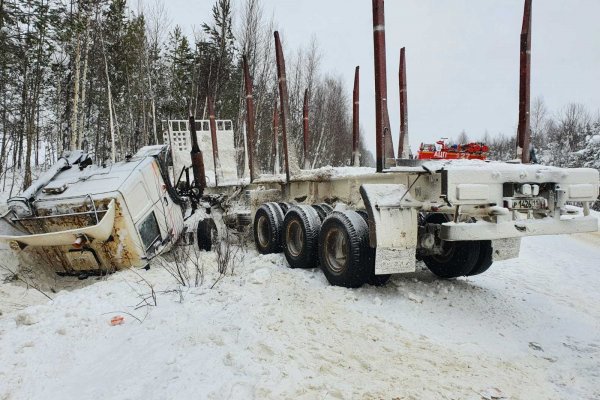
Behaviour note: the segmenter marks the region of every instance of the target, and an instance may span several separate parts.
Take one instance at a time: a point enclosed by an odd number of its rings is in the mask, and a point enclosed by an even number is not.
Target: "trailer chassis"
[[[564,169],[545,166],[476,161],[446,161],[425,163],[416,166],[391,168],[383,173],[368,172],[363,169],[349,169],[336,173],[336,169],[303,171],[288,182],[283,176],[260,177],[239,192],[238,209],[252,225],[256,248],[261,253],[283,252],[290,267],[321,267],[332,284],[355,288],[365,283],[382,284],[393,274],[415,272],[417,259],[421,259],[433,273],[443,278],[475,275],[486,271],[494,261],[518,257],[521,238],[527,236],[598,231],[598,219],[590,214],[588,205],[598,197],[598,171],[590,169]],[[569,201],[583,204],[582,213],[576,214],[568,205]],[[223,188],[213,188],[214,192],[223,195]]]

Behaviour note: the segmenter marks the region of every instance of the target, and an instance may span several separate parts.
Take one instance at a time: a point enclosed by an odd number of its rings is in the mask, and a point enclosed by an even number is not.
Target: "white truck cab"
[[[129,267],[143,266],[154,256],[170,247],[179,237],[183,229],[183,215],[187,206],[186,200],[179,197],[169,182],[165,164],[168,146],[146,146],[125,161],[105,166],[94,166],[86,152],[76,151],[66,155],[21,195],[8,200],[9,211],[0,218],[0,241],[8,242],[20,259],[32,265],[43,265],[60,274],[105,273]]]

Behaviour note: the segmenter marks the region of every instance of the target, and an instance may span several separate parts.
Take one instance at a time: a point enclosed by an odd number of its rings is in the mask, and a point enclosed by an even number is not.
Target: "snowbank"
[[[0,315],[0,399],[126,399],[203,398],[212,399],[353,398],[472,399],[491,398],[492,394],[515,398],[571,399],[598,398],[597,372],[599,368],[600,279],[596,271],[600,249],[570,237],[526,238],[520,259],[498,263],[486,275],[446,282],[437,280],[427,271],[392,279],[386,287],[351,290],[329,286],[320,271],[287,269],[282,255],[260,256],[253,252],[213,289],[208,289],[216,278],[214,254],[203,255],[206,274],[203,287],[179,290],[170,276],[161,268],[117,273],[105,279],[84,281],[85,288],[61,291],[50,301]],[[158,306],[136,308],[150,288],[139,276],[155,287]],[[124,324],[112,327],[109,322],[116,315],[124,316]]]

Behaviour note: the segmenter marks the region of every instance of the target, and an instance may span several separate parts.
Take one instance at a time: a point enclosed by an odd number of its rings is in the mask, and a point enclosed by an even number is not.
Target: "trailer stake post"
[[[286,181],[288,184],[290,181],[290,169],[294,172],[298,172],[299,168],[297,161],[297,158],[294,151],[290,152],[289,150],[287,133],[287,122],[289,119],[289,101],[284,57],[280,39],[279,32],[274,31],[275,42],[276,58],[280,99],[280,122],[282,130],[282,135]]]
[[[309,147],[310,143],[309,138],[309,91],[310,90],[306,89],[304,94],[303,111],[303,134],[304,168],[306,170],[310,169],[309,156]]]
[[[374,54],[375,85],[376,139],[376,164],[377,172],[382,172],[386,165],[386,161],[390,159],[394,159],[394,150],[391,135],[387,105],[387,84],[386,61],[385,38],[385,29],[384,0],[373,0],[373,20]]]
[[[250,183],[255,179],[255,167],[254,163],[255,145],[255,117],[253,95],[253,86],[249,71],[249,67],[246,55],[244,53],[243,58],[244,82],[245,86],[246,104],[246,139],[249,171],[250,175]]]
[[[531,31],[532,9],[532,0],[525,0],[522,29],[520,39],[520,77],[519,100],[519,116],[517,142],[517,157],[521,159],[522,163],[530,163],[530,157],[530,84],[531,62]]]
[[[272,123],[273,137],[272,147],[273,161],[273,171],[275,175],[279,174],[280,172],[279,143],[278,141],[279,137],[279,115],[278,106],[276,101],[274,106]]]
[[[359,89],[360,67],[356,65],[355,72],[354,82],[353,97],[353,114],[352,125],[353,137],[352,146],[352,165],[356,167],[360,166],[359,141],[359,128]]]
[[[400,99],[400,132],[398,154],[399,159],[409,159],[411,156],[411,152],[409,144],[408,131],[408,119],[407,96],[406,62],[405,47],[402,47],[400,53],[399,81]]]

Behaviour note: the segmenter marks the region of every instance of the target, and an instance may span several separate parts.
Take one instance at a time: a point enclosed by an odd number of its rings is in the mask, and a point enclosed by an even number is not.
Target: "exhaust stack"
[[[191,111],[188,122],[192,145],[190,154],[192,165],[192,169],[194,176],[193,186],[199,190],[199,196],[202,196],[205,188],[206,188],[206,177],[203,156],[198,144],[198,140],[195,125],[195,118]]]
[[[400,132],[398,152],[398,157],[401,159],[410,159],[412,154],[409,143],[408,132],[408,121],[407,98],[407,90],[406,67],[405,48],[403,47],[400,52],[399,82],[400,100]]]
[[[519,116],[517,142],[517,157],[521,159],[522,163],[530,163],[530,157],[530,86],[531,52],[531,32],[532,10],[532,0],[525,0],[523,20],[520,42],[520,78],[519,101]]]
[[[304,169],[310,169],[309,156],[309,112],[309,92],[307,88],[304,93],[303,112],[303,141],[304,163]]]
[[[255,175],[254,155],[255,153],[255,119],[252,82],[249,71],[249,68],[246,55],[243,55],[243,61],[244,79],[246,99],[246,134],[247,138],[246,142],[247,146],[248,161],[250,177],[250,182],[254,181]]]
[[[387,84],[386,61],[385,36],[384,0],[373,0],[373,25],[374,47],[375,90],[376,132],[376,164],[377,172],[382,172],[385,167],[389,165],[386,161],[394,159],[394,151],[389,120],[387,104]]]
[[[359,80],[360,78],[359,74],[360,68],[358,65],[355,70],[354,86],[353,93],[353,112],[352,127],[353,131],[352,152],[352,164],[356,167],[360,166],[359,139]]]

